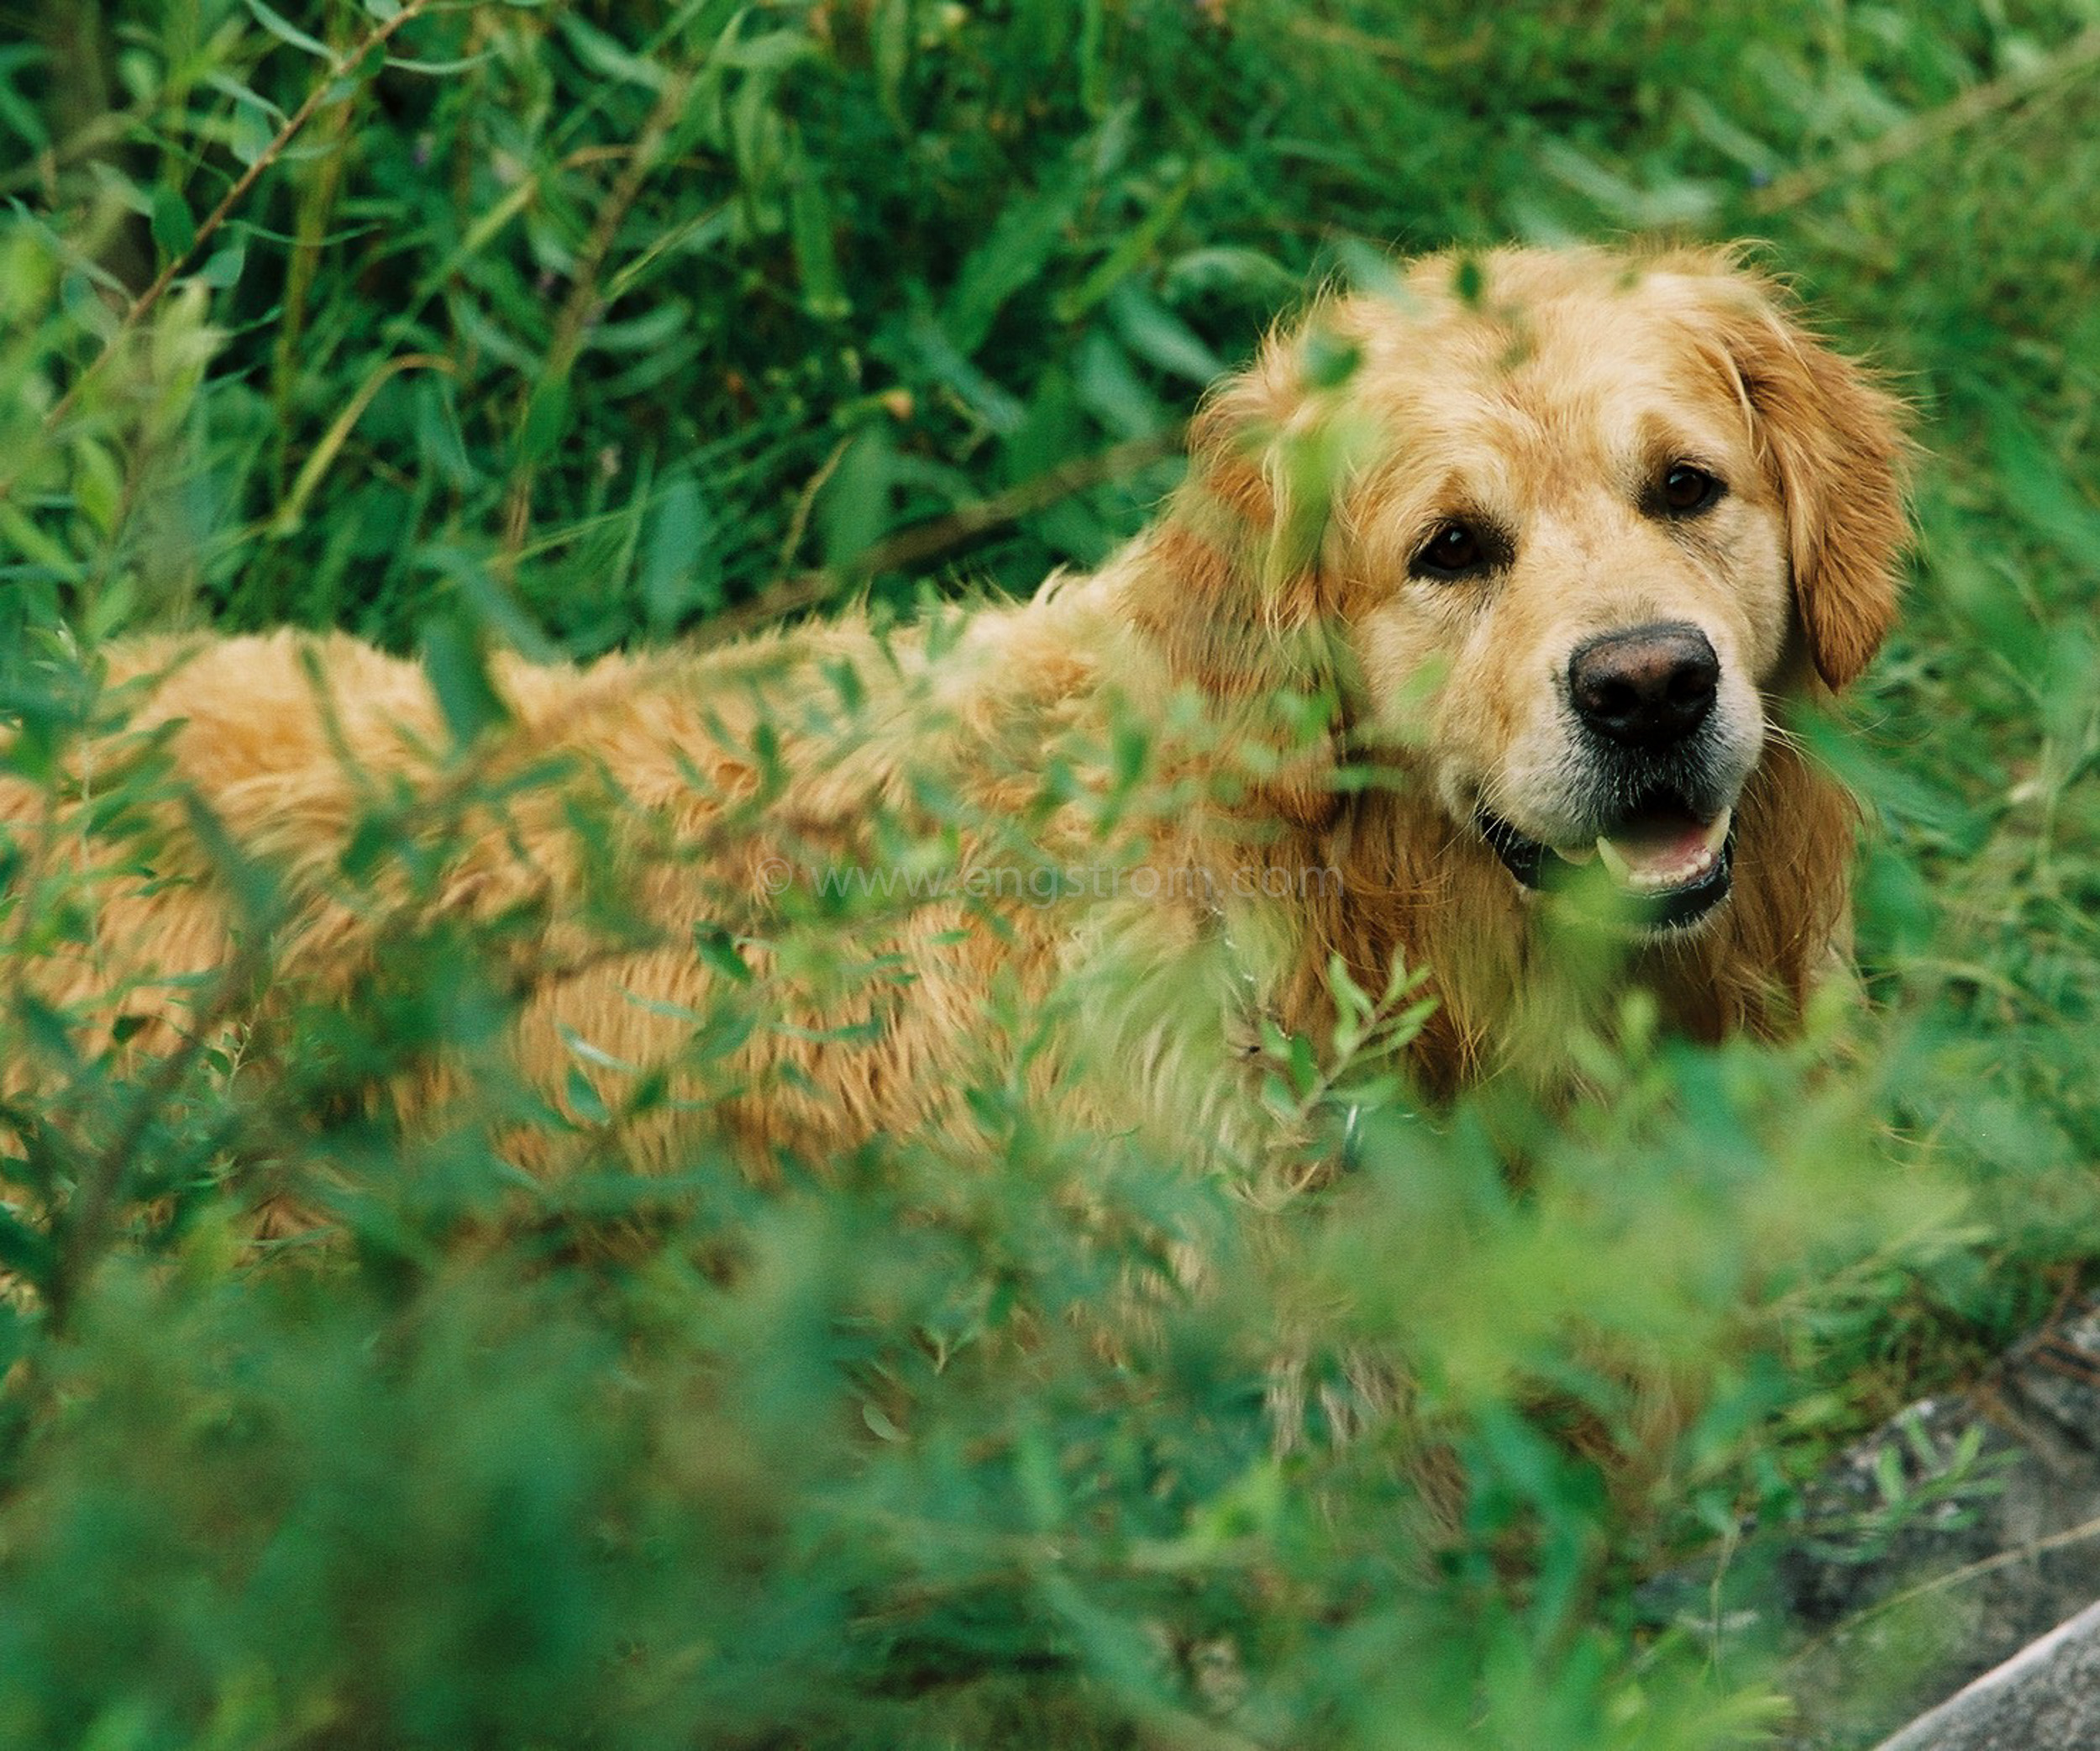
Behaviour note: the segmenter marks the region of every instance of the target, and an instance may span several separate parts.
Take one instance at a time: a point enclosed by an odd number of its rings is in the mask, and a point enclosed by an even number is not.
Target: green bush
[[[28,993],[94,904],[13,848],[0,892],[0,1060],[37,1073],[0,1121],[0,1738],[18,1745],[1705,1746],[1765,1742],[1785,1712],[1767,1562],[1825,1453],[2042,1314],[2093,1255],[2099,710],[2089,447],[2100,361],[2091,296],[2100,93],[2079,4],[1410,7],[1357,0],[862,0],[848,3],[47,1],[0,50],[0,560],[6,769],[40,783],[98,714],[94,647],[132,629],[339,623],[458,676],[490,644],[578,656],[864,597],[885,613],[953,583],[1016,590],[1108,553],[1173,481],[1173,439],[1198,390],[1321,276],[1376,276],[1387,248],[1660,229],[1766,236],[1849,346],[1876,355],[1918,403],[1927,444],[1913,609],[1847,725],[1808,730],[1874,812],[1860,907],[1872,1015],[1824,1015],[1800,1048],[1696,1050],[1642,1031],[1569,1115],[1491,1102],[1415,1117],[1362,1065],[1353,1173],[1272,1210],[1139,1148],[1057,1135],[1005,1082],[971,1091],[996,1158],[964,1173],[922,1139],[753,1182],[720,1150],[644,1178],[505,1075],[502,991],[455,935],[407,936],[357,1005],[295,1017],[263,1066],[222,1029],[158,1061],[101,1050]],[[480,1073],[446,1125],[403,1131],[367,1096],[404,1060],[442,1051]],[[1651,1582],[1756,1516],[1766,1532],[1694,1612],[1661,1606]],[[506,1159],[519,1127],[557,1136],[576,1170],[533,1181]],[[862,923],[848,911],[798,919],[796,949],[821,960]],[[379,822],[372,867],[408,870],[430,848]]]

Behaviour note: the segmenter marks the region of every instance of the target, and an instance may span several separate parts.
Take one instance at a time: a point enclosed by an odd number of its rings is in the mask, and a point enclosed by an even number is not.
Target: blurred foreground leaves
[[[0,1022],[0,1060],[41,1063],[60,1096],[8,1115],[0,1185],[0,1739],[24,1745],[1720,1745],[1764,1735],[1769,1564],[1746,1554],[1698,1615],[1662,1622],[1638,1581],[1755,1516],[1781,1534],[1821,1453],[2045,1312],[2093,1257],[2100,675],[2092,644],[2099,104],[2078,4],[1396,7],[1368,0],[434,5],[362,58],[394,6],[113,0],[38,15],[105,29],[0,43],[0,659],[18,772],[40,781],[91,705],[79,655],[119,630],[333,622],[425,655],[463,741],[492,710],[477,664],[491,643],[571,655],[706,629],[790,576],[824,597],[900,528],[932,528],[909,553],[1013,590],[1110,551],[1173,479],[1161,439],[1299,287],[1395,245],[1750,230],[1918,403],[1929,447],[1912,613],[1849,725],[1808,730],[1876,815],[1861,897],[1874,1018],[1826,1017],[1800,1054],[1641,1044],[1577,1113],[1364,1114],[1351,1178],[1272,1212],[1126,1145],[1044,1135],[1007,1095],[1001,1158],[969,1175],[911,1142],[759,1188],[716,1152],[646,1180],[609,1157],[549,1184],[512,1170],[501,1140],[531,1110],[501,1072],[501,995],[459,978],[465,944],[407,940],[367,1009],[305,1019],[287,1089],[215,1039],[154,1080],[18,1000]],[[357,1096],[386,1066],[433,1049],[474,1050],[487,1076],[444,1133],[404,1137]],[[75,933],[82,904],[7,867],[0,984]],[[1144,464],[1032,495],[1052,470],[1135,440]],[[879,568],[874,603],[906,603],[927,577]],[[249,171],[255,184],[199,248],[198,227]]]

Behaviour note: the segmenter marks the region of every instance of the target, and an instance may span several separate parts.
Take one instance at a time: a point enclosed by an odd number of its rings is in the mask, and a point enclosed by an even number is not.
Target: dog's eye
[[[1413,569],[1417,576],[1455,577],[1480,566],[1486,556],[1482,541],[1473,530],[1464,523],[1454,522],[1443,524],[1416,555]]]
[[[1658,497],[1662,508],[1671,516],[1686,516],[1702,511],[1718,500],[1725,490],[1723,483],[1709,472],[1688,463],[1673,464],[1664,474],[1658,487]]]

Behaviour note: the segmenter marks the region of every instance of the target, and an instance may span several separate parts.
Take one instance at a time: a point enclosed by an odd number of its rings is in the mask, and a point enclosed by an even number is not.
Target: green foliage
[[[123,630],[338,623],[423,656],[461,748],[499,719],[487,652],[591,654],[851,592],[903,604],[948,564],[1010,589],[1110,551],[1173,480],[1170,439],[1200,386],[1319,276],[1378,274],[1383,250],[1662,228],[1765,235],[1845,339],[1894,372],[1924,418],[1918,589],[1851,726],[1803,729],[1870,804],[1861,933],[1877,1015],[1822,1017],[1798,1051],[1630,1041],[1572,1115],[1481,1102],[1433,1124],[1399,1108],[1375,1049],[1415,1023],[1409,990],[1347,995],[1338,1063],[1274,1040],[1278,1121],[1349,1142],[1359,1169],[1336,1190],[1266,1212],[1142,1151],[1046,1134],[1010,1078],[969,1091],[999,1159],[970,1174],[913,1141],[759,1187],[716,1153],[643,1178],[604,1136],[668,1096],[578,1070],[562,1117],[507,1069],[499,941],[407,932],[356,1006],[296,1022],[277,1076],[255,1074],[232,1021],[260,965],[199,989],[196,1039],[141,1067],[29,999],[24,970],[81,941],[93,901],[13,845],[0,873],[0,1056],[50,1092],[0,1124],[0,1734],[21,1745],[1717,1745],[1760,1741],[1785,1673],[1704,1621],[1661,1619],[1640,1583],[1756,1515],[1782,1528],[1823,1453],[2040,1315],[2094,1254],[2100,723],[2091,437],[2100,382],[2091,217],[2100,181],[2100,93],[2075,0],[1469,8],[1345,0],[861,0],[858,3],[50,0],[0,53],[0,651],[11,772],[44,784],[86,723],[122,710],[93,686],[93,647]],[[441,1051],[475,1071],[449,1126],[403,1135],[367,1098],[376,1082]],[[758,947],[724,928],[696,947],[739,991],[694,1041],[703,1066],[768,1017]],[[427,880],[433,835],[378,799],[347,863],[349,882]],[[812,904],[783,949],[811,966],[858,943],[866,910]],[[109,782],[97,828],[122,836],[160,778],[152,746]],[[533,1180],[509,1164],[517,1135],[552,1136],[576,1170]],[[1135,463],[1038,491],[1050,471],[1135,439]],[[885,540],[930,518],[945,533],[900,565]],[[252,925],[276,903],[266,871],[238,870]]]

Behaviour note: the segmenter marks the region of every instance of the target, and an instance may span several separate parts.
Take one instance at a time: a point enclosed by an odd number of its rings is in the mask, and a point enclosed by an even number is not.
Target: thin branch
[[[1808,1656],[1850,1634],[1866,1622],[1922,1599],[1964,1585],[2003,1569],[2030,1563],[2038,1556],[2100,1538],[2100,1517],[2095,1517],[1999,1552],[1903,1589],[1848,1615],[1831,1629],[1809,1642],[1788,1659],[1788,1665],[1798,1667]]]
[[[591,230],[579,260],[567,298],[556,319],[543,381],[556,383],[566,379],[580,355],[587,327],[600,302],[599,280],[620,230],[663,153],[664,145],[685,108],[696,79],[692,68],[680,68],[669,77]],[[536,465],[521,458],[508,486],[497,575],[507,577],[513,571],[528,532]]]
[[[830,455],[811,477],[798,498],[776,560],[777,571],[784,575],[789,571],[801,545],[816,501],[851,450],[857,434],[850,433],[836,444]]]
[[[132,331],[159,303],[178,277],[315,115],[332,103],[348,100],[356,87],[344,88],[344,78],[408,24],[429,9],[438,0],[407,0],[399,12],[370,32],[329,67],[328,76],[317,85],[198,227],[188,247],[176,253],[142,293],[128,308],[102,349],[43,418],[45,430],[55,429],[75,408],[88,384],[101,372]],[[0,497],[11,482],[0,481]]]
[[[852,586],[885,572],[929,564],[1079,492],[1128,475],[1180,450],[1184,429],[1179,424],[1167,430],[1121,444],[1091,456],[1079,458],[952,513],[897,531],[841,566],[804,573],[769,585],[749,601],[735,605],[698,628],[691,637],[701,645],[722,643],[832,599]]]
[[[1913,154],[1930,143],[1969,128],[1993,113],[2012,107],[2100,63],[2100,25],[2082,31],[2056,52],[2033,66],[1987,81],[1933,110],[1906,118],[1875,137],[1840,152],[1827,160],[1784,175],[1751,197],[1747,206],[1757,214],[1771,214],[1803,202],[1838,183],[1859,179]]]
[[[864,576],[926,563],[1086,489],[1125,476],[1181,450],[1184,429],[1178,423],[1166,430],[1126,442],[1095,455],[1079,458],[940,518],[911,526],[879,542],[854,562],[853,569]]]

